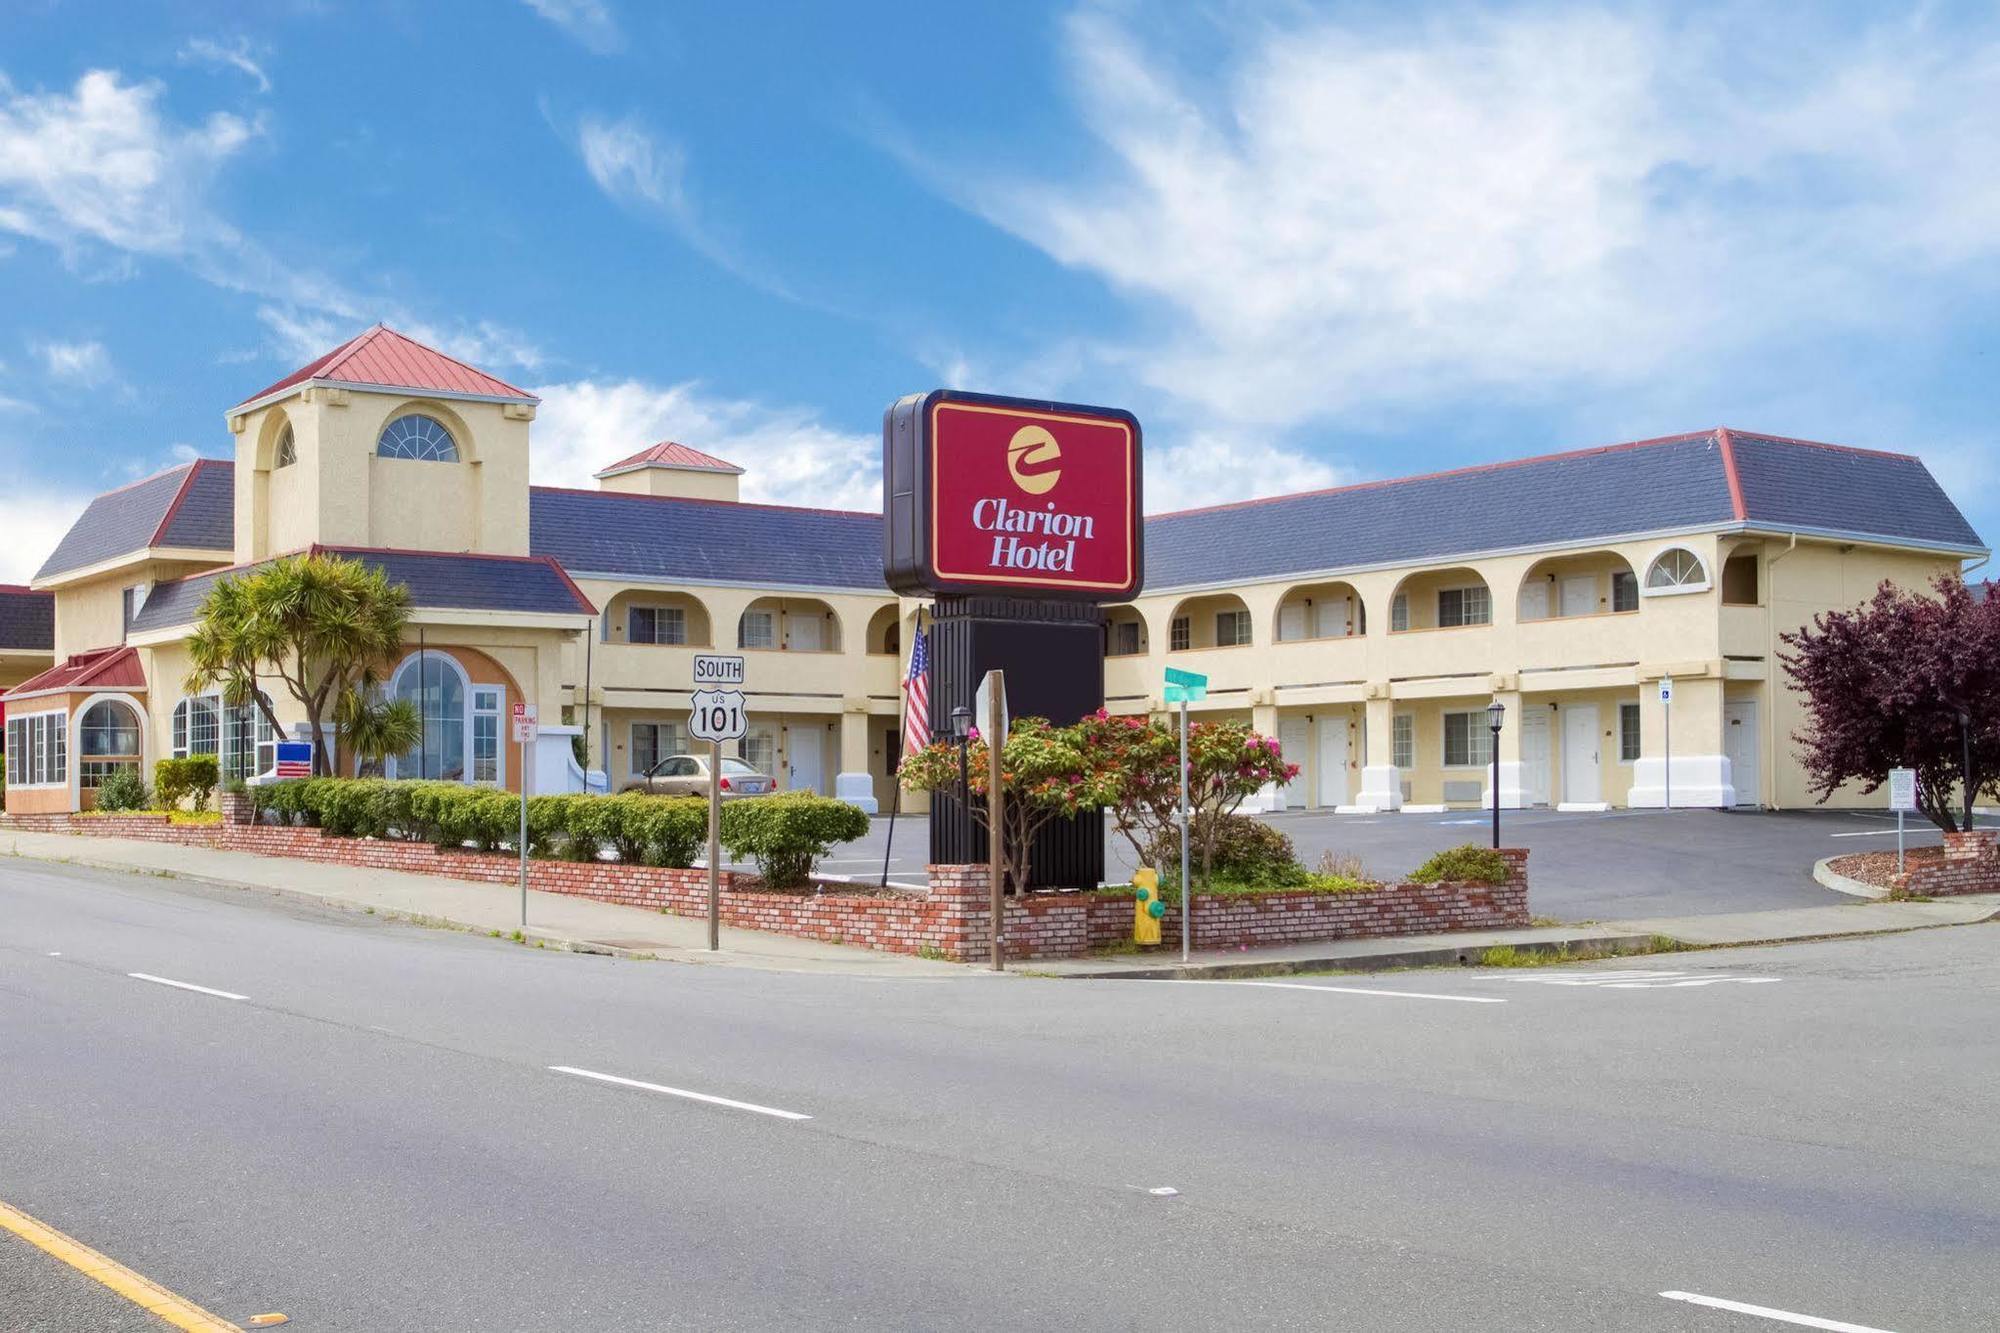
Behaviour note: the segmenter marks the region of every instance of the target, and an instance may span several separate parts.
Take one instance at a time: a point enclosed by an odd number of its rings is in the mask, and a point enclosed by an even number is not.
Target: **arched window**
[[[391,691],[393,697],[414,700],[424,721],[423,736],[417,748],[393,759],[391,777],[462,781],[466,779],[467,759],[466,741],[467,681],[456,660],[443,653],[429,652],[410,658],[395,675]]]
[[[380,457],[425,461],[457,462],[458,458],[457,446],[449,431],[434,418],[418,413],[409,413],[392,420],[380,434],[377,452]]]
[[[137,714],[126,704],[106,699],[92,705],[81,716],[78,727],[79,788],[94,789],[115,769],[122,767],[138,768],[141,757],[141,726]]]
[[[278,469],[294,465],[297,460],[294,430],[288,423],[283,429],[276,445],[273,467]]]
[[[1695,592],[1705,590],[1709,585],[1708,572],[1698,556],[1687,548],[1671,547],[1657,556],[1649,567],[1646,578],[1646,588],[1649,593]]]
[[[220,715],[219,700],[214,695],[183,699],[176,707],[172,717],[172,752],[174,758],[183,758],[191,755],[218,754],[220,743]]]

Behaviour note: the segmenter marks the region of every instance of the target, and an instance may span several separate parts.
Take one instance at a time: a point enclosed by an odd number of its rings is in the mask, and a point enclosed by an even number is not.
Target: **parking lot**
[[[1578,814],[1538,811],[1502,811],[1502,843],[1530,849],[1531,904],[1536,915],[1576,921],[1719,913],[1823,905],[1848,901],[1812,880],[1813,864],[1823,858],[1859,850],[1894,848],[1895,820],[1886,814],[1820,811],[1620,811]],[[1326,851],[1359,856],[1371,876],[1397,878],[1443,847],[1489,840],[1490,814],[1462,811],[1442,814],[1337,815],[1319,812],[1291,812],[1264,817],[1292,838],[1301,861],[1310,868]],[[889,821],[878,816],[866,837],[836,849],[823,868],[838,874],[868,879],[880,874]],[[890,869],[892,882],[921,883],[929,833],[924,819],[905,817],[897,820]],[[1134,866],[1130,848],[1113,835],[1107,839],[1107,878],[1123,880]],[[1936,844],[1939,836],[1930,824],[1912,819],[1908,826],[1909,846]]]

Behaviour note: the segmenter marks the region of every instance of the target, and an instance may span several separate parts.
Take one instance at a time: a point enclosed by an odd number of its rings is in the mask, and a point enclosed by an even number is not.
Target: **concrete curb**
[[[1312,972],[1367,972],[1443,966],[1478,967],[1487,950],[1508,946],[1523,954],[1554,954],[1566,948],[1576,961],[1651,952],[1655,936],[1649,934],[1591,935],[1564,939],[1399,949],[1370,954],[1312,958],[1181,965],[1176,962],[1114,970],[1085,972],[1036,972],[1033,961],[1017,965],[1022,971],[1069,980],[1194,980],[1283,976]]]
[[[1830,863],[1833,858],[1823,858],[1815,863],[1813,870],[1813,879],[1822,886],[1839,893],[1875,901],[1886,900],[1889,896],[1889,890],[1845,876],[1831,870]]]

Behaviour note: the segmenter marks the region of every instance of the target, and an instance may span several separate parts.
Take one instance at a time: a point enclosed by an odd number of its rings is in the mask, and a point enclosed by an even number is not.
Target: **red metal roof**
[[[741,474],[744,469],[730,462],[674,441],[663,441],[607,467],[594,475],[600,478],[648,466],[723,472]]]
[[[136,650],[128,646],[92,650],[74,656],[12,688],[4,697],[8,700],[60,691],[103,690],[145,690],[146,678]]]
[[[378,323],[339,347],[244,400],[245,405],[312,381],[317,381],[514,399],[526,402],[539,401],[527,392]]]

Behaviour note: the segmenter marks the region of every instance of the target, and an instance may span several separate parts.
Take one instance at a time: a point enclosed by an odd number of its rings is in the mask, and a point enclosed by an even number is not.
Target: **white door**
[[[1550,713],[1543,705],[1525,705],[1522,710],[1521,727],[1522,780],[1528,804],[1545,806],[1550,803],[1551,758]]]
[[[1288,788],[1294,800],[1302,801],[1308,788],[1306,781],[1309,754],[1308,741],[1309,722],[1305,717],[1281,718],[1279,725],[1280,756],[1285,762],[1300,764],[1302,773]]]
[[[1278,638],[1282,641],[1293,641],[1302,640],[1307,637],[1307,607],[1302,603],[1292,603],[1281,607],[1278,628]]]
[[[1563,710],[1563,800],[1568,803],[1589,804],[1601,801],[1599,734],[1597,708],[1593,705],[1571,705]]]
[[[822,733],[816,728],[797,727],[789,730],[788,777],[787,785],[790,790],[820,792],[824,795],[821,752]]]
[[[1318,620],[1316,635],[1323,638],[1344,637],[1351,635],[1351,598],[1347,597],[1325,598],[1315,605]]]
[[[1731,778],[1737,805],[1761,805],[1760,754],[1757,721],[1757,703],[1753,699],[1726,703],[1724,708],[1725,752],[1731,766]]]
[[[1597,579],[1593,574],[1563,578],[1560,586],[1561,616],[1568,617],[1594,614],[1598,608]]]
[[[795,651],[819,651],[822,646],[822,620],[818,614],[795,614],[786,615],[788,647]]]
[[[1521,621],[1545,619],[1549,614],[1548,585],[1545,581],[1537,580],[1523,585],[1520,592],[1518,614]]]
[[[1329,808],[1348,803],[1348,727],[1345,719],[1337,716],[1321,716],[1318,720],[1318,800],[1321,807]]]

